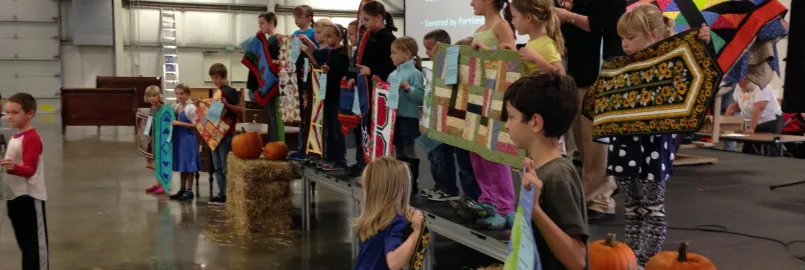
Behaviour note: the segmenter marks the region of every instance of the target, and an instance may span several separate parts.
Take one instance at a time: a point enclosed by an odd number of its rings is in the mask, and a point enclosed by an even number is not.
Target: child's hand
[[[408,92],[410,89],[411,88],[409,83],[407,82],[403,82],[400,84],[400,88],[405,91]]]
[[[3,160],[0,164],[7,172],[13,171],[15,164],[10,160]]]
[[[540,55],[534,51],[526,47],[524,47],[519,49],[519,54],[521,59],[524,61],[535,63],[537,58],[542,56]]]
[[[301,45],[300,46],[300,50],[303,52],[309,52],[310,50],[310,49],[307,45],[303,44]]]
[[[516,46],[508,43],[502,43],[500,46],[501,49],[514,50],[516,50]]]
[[[349,79],[347,85],[348,83],[348,88],[352,90],[354,90],[355,84],[355,79]]]
[[[307,35],[299,33],[301,34],[297,35],[297,36],[300,40],[301,41],[306,42],[310,42],[310,40]]]
[[[373,75],[372,78],[373,81],[382,81],[382,79],[377,75]]]
[[[406,212],[406,217],[411,224],[412,228],[417,232],[421,231],[424,219],[424,216],[422,212],[409,206]]]
[[[325,64],[325,65],[322,66],[322,72],[326,74],[326,72],[327,74],[329,70],[329,66]]]
[[[363,65],[357,64],[356,65],[360,70],[360,75],[368,76],[371,75],[371,69],[368,67]]]
[[[704,23],[703,22],[702,26],[699,31],[698,36],[699,39],[705,42],[705,44],[709,44],[711,40],[710,33],[710,28]]]
[[[541,191],[543,186],[543,182],[537,177],[532,159],[525,157],[524,162],[525,173],[523,175],[522,183],[522,187],[528,190],[533,190],[534,194],[534,206],[535,208],[539,206],[539,199]]]
[[[172,121],[171,124],[172,126],[181,125],[183,122],[176,120]]]

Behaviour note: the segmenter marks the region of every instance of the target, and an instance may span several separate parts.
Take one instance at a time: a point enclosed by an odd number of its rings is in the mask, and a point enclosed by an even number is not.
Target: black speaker
[[[805,3],[802,1],[791,1],[790,16],[790,23],[785,71],[784,90],[782,105],[782,111],[789,113],[794,113],[805,112],[805,49],[805,34],[802,33],[805,31]]]

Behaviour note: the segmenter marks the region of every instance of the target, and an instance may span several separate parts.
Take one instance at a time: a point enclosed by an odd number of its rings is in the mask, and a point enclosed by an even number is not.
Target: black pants
[[[326,159],[327,162],[334,162],[336,166],[345,167],[347,166],[346,157],[346,150],[345,137],[341,130],[341,126],[338,117],[338,102],[325,102],[323,110],[325,135]]]
[[[12,224],[15,234],[17,242],[22,254],[22,270],[49,269],[48,254],[48,248],[47,225],[45,216],[45,202],[26,196],[16,198],[7,202],[7,206],[8,216]]]
[[[781,134],[783,126],[783,120],[781,116],[777,115],[775,120],[764,122],[757,125],[755,129],[755,133],[764,133]],[[763,143],[748,143],[748,142],[744,144],[742,151],[743,153],[756,154],[761,154],[760,150],[766,146],[769,146],[769,144]],[[773,145],[767,148],[770,150],[766,152],[765,155],[770,156],[779,156],[780,154],[777,148],[779,145]]]

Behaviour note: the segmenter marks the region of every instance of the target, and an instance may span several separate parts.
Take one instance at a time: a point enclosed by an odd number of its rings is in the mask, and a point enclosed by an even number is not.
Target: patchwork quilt
[[[279,77],[280,104],[279,108],[282,121],[287,124],[295,124],[301,122],[300,114],[299,93],[296,72],[296,64],[293,60],[292,43],[293,39],[289,38],[282,38],[280,46],[279,63],[280,68],[278,73]]]
[[[396,121],[396,109],[389,108],[386,104],[389,96],[389,83],[381,81],[374,81],[375,86],[372,101],[372,115],[370,121],[362,121],[363,144],[364,156],[366,162],[368,163],[379,157],[392,155],[393,147],[394,126]]]
[[[222,97],[222,92],[218,88],[211,99],[203,99],[196,102],[197,112],[198,118],[196,123],[196,127],[203,140],[207,143],[211,150],[215,150],[219,143],[231,126],[236,124],[230,119],[222,118],[216,122],[207,120],[207,113],[213,100],[221,101]],[[226,108],[224,108],[220,116],[226,115]]]
[[[150,159],[154,159],[153,146],[153,134],[145,135],[145,130],[149,116],[150,115],[138,112],[136,114],[136,135],[137,133],[136,142],[139,152],[145,157]]]
[[[154,145],[155,175],[159,182],[165,190],[169,190],[173,169],[173,144],[170,139],[172,136],[172,127],[171,122],[175,120],[175,113],[171,106],[165,105],[157,112],[153,120],[154,129],[153,138]]]
[[[459,56],[458,85],[445,85],[447,67],[445,53],[449,45],[440,44],[434,62],[430,115],[426,116],[430,121],[427,133],[430,138],[476,153],[488,160],[518,168],[522,166],[522,162],[525,152],[516,148],[504,126],[505,122],[501,120],[503,109],[503,96],[507,87],[521,77],[525,69],[517,51],[502,50],[496,51],[476,51],[466,46],[461,46]]]
[[[633,55],[617,58],[604,62],[599,78],[584,98],[582,113],[593,121],[593,135],[595,139],[611,136],[671,133],[682,133],[698,131],[705,118],[707,110],[720,82],[722,73],[714,58],[697,37],[698,30],[689,30],[661,41]]]
[[[322,69],[318,67],[314,67],[312,70],[312,94],[313,98],[312,105],[312,111],[310,121],[310,125],[306,149],[306,153],[309,155],[316,155],[323,158],[323,131],[324,133],[323,124],[323,97],[319,97],[319,77],[322,73]]]
[[[728,71],[745,51],[753,41],[761,27],[768,22],[781,17],[788,10],[777,0],[630,0],[627,10],[640,3],[650,3],[658,6],[665,16],[674,20],[674,33],[680,33],[700,26],[704,23],[711,28],[711,47],[721,71]]]
[[[272,60],[268,47],[268,41],[263,33],[258,31],[255,36],[251,37],[241,45],[244,50],[244,56],[241,61],[256,78],[259,86],[252,99],[264,107],[270,102],[272,98],[276,96],[278,91],[277,79],[276,75],[279,71],[279,66]]]

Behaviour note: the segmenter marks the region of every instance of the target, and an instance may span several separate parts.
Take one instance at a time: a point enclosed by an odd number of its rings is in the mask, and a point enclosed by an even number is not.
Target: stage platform
[[[805,179],[805,161],[797,159],[758,156],[704,149],[681,149],[681,154],[715,158],[720,162],[710,165],[677,167],[673,176],[667,186],[667,210],[670,227],[692,227],[705,224],[715,224],[725,226],[732,231],[770,237],[787,241],[805,238],[801,224],[805,224],[805,185],[788,187],[772,191],[768,190],[769,185]],[[471,223],[463,223],[446,202],[432,202],[418,197],[411,205],[424,211],[427,225],[441,242],[428,252],[430,261],[439,263],[429,269],[445,269],[446,264],[451,267],[462,265],[454,256],[476,261],[479,256],[493,262],[503,260],[507,252],[508,231],[489,231],[481,230]],[[805,263],[791,257],[782,246],[769,242],[724,234],[670,229],[664,248],[673,249],[682,241],[689,241],[696,252],[711,257],[721,269],[756,269],[744,267],[748,265],[760,265],[743,255],[760,253],[766,258],[764,266],[776,269],[803,269]],[[317,182],[317,191],[325,187],[350,198],[350,217],[356,217],[360,210],[360,199],[362,192],[358,183],[344,172],[330,173],[299,163],[294,163],[294,168],[309,182]],[[591,240],[600,239],[609,231],[622,235],[622,212],[619,208],[617,221],[608,225],[590,225]],[[427,163],[422,161],[420,187],[428,187],[432,181]],[[309,198],[303,198],[303,211],[312,211]],[[805,254],[805,245],[792,246],[792,250]],[[451,247],[452,241],[470,249]],[[357,253],[357,245],[353,245],[353,258]],[[515,184],[519,185],[519,177],[514,173]],[[616,200],[621,203],[622,199],[617,195]],[[309,224],[304,229],[312,228]]]

